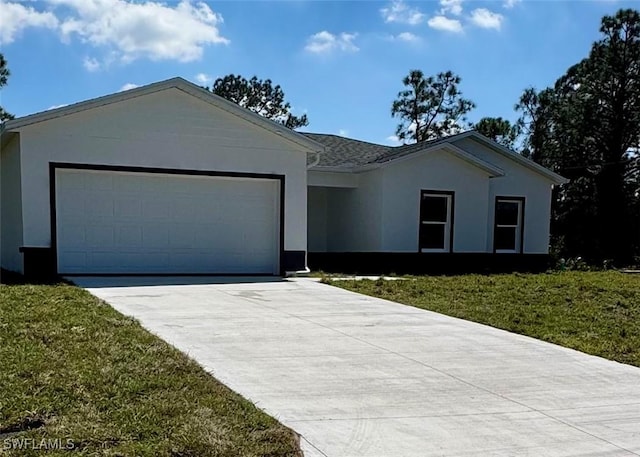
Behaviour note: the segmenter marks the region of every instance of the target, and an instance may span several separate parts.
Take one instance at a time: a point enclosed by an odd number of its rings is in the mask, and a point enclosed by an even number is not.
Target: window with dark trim
[[[453,224],[454,192],[443,191],[421,190],[420,202],[419,252],[451,252],[453,245]]]
[[[499,253],[523,253],[524,220],[524,209],[525,201],[524,197],[496,197],[495,204],[494,237],[494,252]]]

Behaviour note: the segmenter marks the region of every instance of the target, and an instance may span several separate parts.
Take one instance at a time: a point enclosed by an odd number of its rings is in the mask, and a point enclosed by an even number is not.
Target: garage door
[[[58,271],[63,274],[279,274],[280,210],[279,204],[280,180],[274,179],[239,178],[128,172],[56,169],[56,232]]]

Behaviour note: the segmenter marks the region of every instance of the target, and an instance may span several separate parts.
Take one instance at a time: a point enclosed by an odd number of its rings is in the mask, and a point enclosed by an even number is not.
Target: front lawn
[[[217,381],[193,361],[144,329],[135,321],[122,315],[81,289],[65,284],[51,285],[0,285],[0,449],[10,455],[42,455],[43,447],[73,447],[78,455],[219,456],[300,456],[296,434]],[[59,450],[46,455],[68,455],[69,451]]]
[[[418,277],[395,281],[383,280],[355,280],[329,281],[333,285],[354,291],[497,327],[628,364],[640,366],[640,275],[606,272],[567,272],[544,274],[471,275],[442,277]]]

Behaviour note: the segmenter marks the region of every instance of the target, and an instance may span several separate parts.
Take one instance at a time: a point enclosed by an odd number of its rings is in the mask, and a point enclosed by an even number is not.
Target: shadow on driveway
[[[195,285],[226,284],[261,283],[283,282],[287,279],[277,276],[70,276],[65,279],[81,287],[88,288],[142,287],[147,286]]]

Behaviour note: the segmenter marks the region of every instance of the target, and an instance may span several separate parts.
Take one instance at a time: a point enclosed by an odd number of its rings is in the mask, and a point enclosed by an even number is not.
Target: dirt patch
[[[19,433],[36,429],[43,427],[45,423],[43,419],[38,417],[28,417],[23,419],[19,422],[0,427],[0,438]]]

